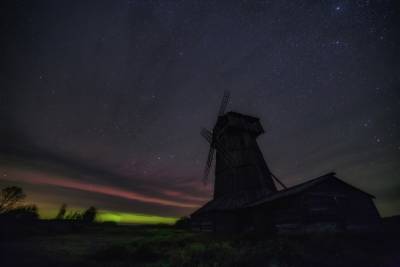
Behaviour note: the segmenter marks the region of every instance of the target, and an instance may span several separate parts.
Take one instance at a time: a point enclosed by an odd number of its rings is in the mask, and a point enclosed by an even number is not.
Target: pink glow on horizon
[[[52,176],[53,177],[48,177],[48,174],[34,173],[30,172],[28,173],[24,172],[17,175],[10,175],[8,180],[14,181],[18,181],[32,184],[57,186],[65,188],[73,189],[90,192],[98,193],[106,195],[128,199],[142,202],[155,204],[159,205],[179,207],[186,208],[193,208],[197,207],[201,205],[201,203],[195,203],[181,202],[154,197],[148,196],[143,194],[130,191],[122,189],[116,187],[94,184],[86,182],[78,181],[71,179]],[[17,171],[18,174],[21,171]],[[202,199],[198,199],[199,202]]]

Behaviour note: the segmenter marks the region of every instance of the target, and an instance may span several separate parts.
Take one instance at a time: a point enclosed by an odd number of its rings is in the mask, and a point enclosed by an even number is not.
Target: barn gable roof
[[[371,198],[375,198],[376,197],[372,195],[352,185],[351,185],[336,177],[336,173],[332,172],[331,172],[322,176],[315,178],[303,183],[294,186],[287,189],[276,192],[276,193],[265,198],[255,202],[248,206],[254,206],[262,203],[269,202],[274,200],[279,199],[299,193],[303,192],[316,185],[331,179],[338,181],[346,186],[350,187],[354,190],[358,191],[364,194],[365,194]]]
[[[365,194],[371,198],[375,198],[374,196],[359,189],[347,183],[336,177],[334,172],[331,172],[316,178],[308,181],[283,190],[278,191],[274,193],[268,193],[260,191],[252,192],[243,192],[238,194],[234,196],[225,197],[221,197],[212,200],[207,203],[202,207],[193,213],[192,215],[210,211],[225,210],[233,210],[237,209],[250,207],[258,205],[280,199],[300,193],[305,191],[319,184],[329,180],[333,179],[342,183],[346,186]]]

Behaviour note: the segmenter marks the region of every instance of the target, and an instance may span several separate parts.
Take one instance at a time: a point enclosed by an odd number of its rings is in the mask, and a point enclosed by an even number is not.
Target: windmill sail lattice
[[[203,183],[206,184],[208,183],[208,180],[211,167],[214,155],[215,149],[214,135],[207,130],[203,129],[202,129],[201,133],[203,137],[205,137],[207,141],[208,141],[210,145],[206,164],[203,177]],[[225,112],[230,96],[230,92],[229,91],[225,91],[220,106],[218,114],[218,116],[222,116]]]

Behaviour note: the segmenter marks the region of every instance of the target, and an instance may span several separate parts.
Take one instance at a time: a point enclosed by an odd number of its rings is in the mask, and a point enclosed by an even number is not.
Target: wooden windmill
[[[319,231],[320,227],[324,229],[331,229],[336,226],[340,229],[373,229],[379,225],[380,221],[379,213],[373,203],[373,196],[337,178],[335,173],[329,173],[289,188],[273,175],[266,163],[256,140],[264,131],[259,119],[255,117],[233,112],[225,112],[229,99],[229,93],[225,92],[215,125],[212,130],[202,129],[201,134],[208,142],[210,146],[203,179],[207,183],[215,153],[215,167],[214,190],[213,198],[191,214],[190,218],[191,228],[196,231],[211,231],[217,233],[230,233],[256,231],[264,233],[281,232],[290,232]],[[275,182],[284,189],[278,191]]]
[[[208,142],[210,146],[204,173],[203,181],[207,183],[215,152],[216,150],[216,156],[214,190],[214,199],[223,196],[233,196],[239,193],[246,192],[250,193],[255,192],[266,195],[278,191],[274,183],[274,179],[285,189],[285,185],[272,174],[265,161],[261,151],[256,141],[257,137],[265,132],[258,118],[234,112],[225,112],[230,96],[229,92],[225,92],[219,110],[217,121],[212,131],[203,128],[201,134]]]

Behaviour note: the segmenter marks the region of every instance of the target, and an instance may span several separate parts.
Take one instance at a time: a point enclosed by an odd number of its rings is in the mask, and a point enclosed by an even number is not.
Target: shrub
[[[39,216],[38,214],[37,207],[34,205],[28,205],[24,206],[20,206],[8,211],[3,213],[2,215],[7,218],[9,219],[18,220],[28,221],[37,220]]]
[[[86,210],[83,214],[82,217],[82,221],[86,223],[90,223],[94,222],[95,219],[97,214],[97,211],[95,207],[92,206]]]
[[[82,220],[82,216],[81,212],[76,211],[74,212],[69,212],[65,217],[66,220],[71,220],[80,221]]]
[[[175,226],[176,227],[182,229],[189,229],[190,227],[190,221],[189,217],[183,216],[185,217],[182,217],[176,221]]]

